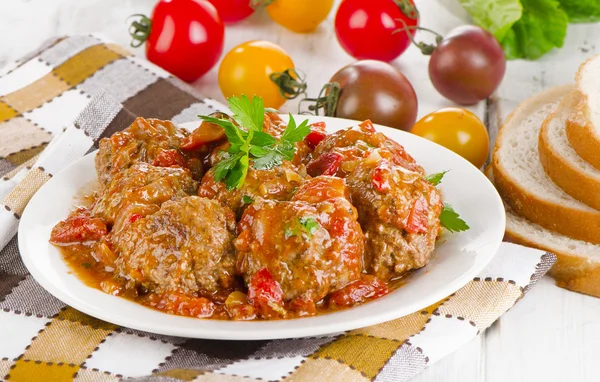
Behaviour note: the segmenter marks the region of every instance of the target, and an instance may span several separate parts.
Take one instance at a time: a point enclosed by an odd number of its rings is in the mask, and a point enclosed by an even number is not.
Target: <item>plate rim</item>
[[[493,254],[488,255],[485,261],[481,261],[477,266],[462,274],[445,288],[441,288],[429,294],[427,298],[418,300],[410,310],[404,308],[404,312],[400,315],[392,309],[373,315],[366,315],[362,317],[359,324],[354,320],[322,324],[313,329],[301,327],[279,329],[271,333],[235,330],[228,333],[227,328],[214,333],[199,333],[203,330],[192,333],[174,326],[166,330],[154,327],[143,319],[134,323],[117,319],[104,309],[88,305],[79,304],[79,300],[74,300],[66,293],[45,277],[41,269],[34,264],[32,256],[27,256],[26,242],[27,234],[24,230],[18,229],[18,243],[20,256],[31,276],[47,291],[65,304],[93,317],[124,327],[157,334],[182,337],[224,340],[267,340],[308,337],[326,335],[370,326],[400,318],[417,311],[445,298],[458,290],[468,283],[492,261],[501,245],[506,223],[505,211],[500,197],[496,190],[483,173],[472,165],[468,161],[447,149],[437,145],[468,165],[489,185],[490,194],[494,196],[496,200],[495,206],[501,220],[495,243],[490,250]],[[313,320],[319,317],[334,315],[338,312],[321,315],[294,319],[267,321],[249,321],[251,322],[206,319],[213,323],[226,323],[231,325],[251,327],[255,324],[266,323],[296,322],[300,320]],[[359,122],[346,119],[316,116],[295,116],[295,118],[308,118],[320,120],[335,120],[352,126]],[[97,149],[78,159],[60,171],[56,175],[66,172],[91,156],[96,156]],[[19,225],[35,217],[30,207],[34,203],[28,203],[21,217]],[[182,317],[156,311],[156,312],[173,317],[201,322],[205,319]],[[349,310],[368,309],[369,303],[347,309]],[[46,183],[35,193],[30,202],[41,195]],[[375,124],[375,127],[385,134],[387,130],[391,128]],[[103,293],[97,289],[87,285],[75,275],[82,286]],[[177,125],[181,127],[199,122],[193,121]],[[408,134],[420,140],[426,140],[403,131],[397,131],[402,134]],[[243,338],[238,337],[240,333],[244,333]],[[134,305],[143,305],[130,301]],[[233,339],[232,334],[237,336]],[[286,334],[282,335],[283,330]]]

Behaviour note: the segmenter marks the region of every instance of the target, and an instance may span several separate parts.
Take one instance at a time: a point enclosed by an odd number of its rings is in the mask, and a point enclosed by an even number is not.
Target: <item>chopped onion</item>
[[[354,170],[358,164],[358,161],[345,161],[347,162],[342,162],[341,167],[344,172],[349,173],[353,171],[355,171]]]
[[[247,304],[247,295],[242,292],[238,291],[234,291],[229,294],[225,302],[226,306],[230,306],[243,304]]]
[[[379,163],[382,159],[381,154],[380,156],[379,150],[373,150],[369,156],[365,159],[365,163],[368,164],[375,164]]]
[[[293,171],[289,170],[285,170],[285,172],[286,178],[288,182],[292,182],[301,183],[302,181],[302,177],[297,173]]]

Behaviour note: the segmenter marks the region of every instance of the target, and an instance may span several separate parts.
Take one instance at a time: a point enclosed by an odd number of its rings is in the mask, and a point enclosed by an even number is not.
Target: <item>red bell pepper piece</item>
[[[373,299],[381,297],[389,293],[389,290],[386,283],[374,276],[368,275],[363,275],[361,279],[348,284],[341,289],[330,294],[329,299],[329,304],[342,307],[350,307],[356,304],[361,303],[369,299]]]
[[[164,167],[170,167],[174,166],[185,167],[185,160],[177,150],[173,149],[161,149],[158,153],[154,160],[152,164],[155,166]]]
[[[248,287],[248,292],[247,297],[249,302],[254,305],[264,318],[285,316],[286,312],[283,306],[283,294],[282,289],[269,270],[265,267],[254,274]]]
[[[406,231],[410,233],[424,233],[428,232],[428,219],[429,205],[427,199],[421,194],[418,199],[416,199],[407,220],[405,227]]]
[[[341,154],[334,152],[324,154],[319,157],[315,160],[311,161],[307,167],[307,170],[310,175],[314,177],[321,175],[335,175],[337,172],[342,162],[343,158]]]
[[[89,211],[85,209],[79,209],[76,213],[68,217],[66,220],[59,223],[54,227],[51,233],[50,242],[56,244],[68,244],[81,243],[89,241],[96,241],[107,235],[108,231],[106,224],[102,219],[96,218],[92,218]]]
[[[378,192],[383,193],[388,192],[392,189],[387,176],[388,171],[380,167],[376,167],[373,172],[372,179],[372,185]]]

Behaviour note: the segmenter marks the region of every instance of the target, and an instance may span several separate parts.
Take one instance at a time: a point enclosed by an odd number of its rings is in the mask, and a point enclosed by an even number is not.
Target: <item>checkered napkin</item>
[[[67,306],[43,290],[28,273],[20,259],[16,236],[19,218],[32,195],[53,175],[94,148],[98,140],[128,126],[137,115],[185,122],[224,106],[201,96],[167,73],[120,47],[94,36],[75,36],[49,41],[32,54],[0,72],[0,208],[0,378],[12,381],[110,381],[133,377],[143,381],[167,381],[180,380],[213,381],[291,380],[298,381],[404,381],[470,340],[512,307],[555,262],[554,255],[506,243],[483,273],[451,296],[421,311],[387,323],[335,335],[274,341],[228,341],[194,340],[155,335],[121,327],[92,318]]]

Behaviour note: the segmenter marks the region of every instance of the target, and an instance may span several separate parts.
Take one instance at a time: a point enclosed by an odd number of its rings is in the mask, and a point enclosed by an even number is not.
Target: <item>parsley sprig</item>
[[[436,186],[440,184],[443,178],[448,171],[448,170],[442,172],[431,174],[423,178],[434,186]]]
[[[440,215],[440,221],[442,226],[450,232],[459,232],[468,230],[470,228],[466,222],[460,218],[459,214],[448,204],[444,204],[444,206]]]
[[[459,214],[448,204],[444,204],[442,211],[440,215],[440,220],[441,226],[448,230],[450,232],[459,232],[468,230],[470,228],[466,222],[460,218]],[[431,174],[425,177],[424,179],[433,185],[436,186],[440,184],[443,178],[448,171],[444,171],[437,173]]]
[[[246,177],[251,160],[253,169],[269,169],[281,165],[284,160],[292,160],[296,150],[295,143],[304,139],[310,132],[310,127],[307,119],[298,125],[290,113],[286,129],[279,140],[263,131],[265,108],[261,98],[254,96],[251,100],[243,94],[241,97],[234,97],[228,98],[229,107],[233,114],[232,118],[235,123],[228,119],[216,118],[208,116],[199,116],[202,120],[221,126],[224,130],[230,145],[225,158],[217,163],[214,167],[214,177],[215,181],[223,180],[228,189],[241,188]]]

